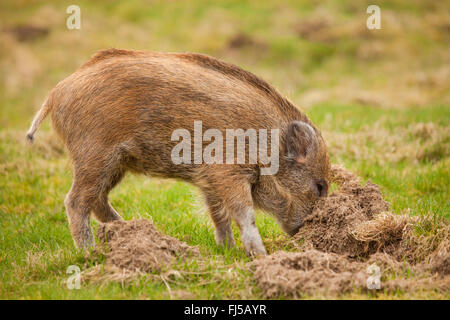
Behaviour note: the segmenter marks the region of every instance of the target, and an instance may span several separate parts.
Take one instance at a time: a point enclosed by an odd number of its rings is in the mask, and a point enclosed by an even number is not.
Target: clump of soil
[[[327,253],[312,249],[301,252],[295,253],[291,253],[280,251],[268,256],[253,262],[252,265],[255,269],[255,277],[259,286],[263,289],[265,296],[271,298],[281,295],[297,298],[304,294],[308,294],[320,292],[325,293],[336,293],[349,291],[356,287],[362,287],[365,283],[367,277],[362,270],[362,263],[352,263],[343,257],[333,253]]]
[[[32,25],[18,25],[7,29],[7,31],[11,32],[19,41],[23,42],[28,41],[32,41],[39,38],[46,36],[49,32],[48,28]]]
[[[407,215],[395,215],[389,212],[389,205],[383,198],[378,186],[370,182],[363,185],[358,177],[341,167],[333,166],[331,180],[339,185],[339,190],[318,202],[311,215],[304,220],[304,225],[293,238],[300,252],[278,252],[256,260],[250,265],[254,272],[256,281],[266,297],[286,296],[297,297],[304,293],[325,293],[333,295],[348,292],[353,289],[368,290],[367,280],[374,271],[368,267],[375,263],[380,272],[381,287],[386,290],[429,288],[440,290],[450,290],[450,265],[449,238],[450,226],[442,222],[438,231],[431,235],[419,236],[414,231],[414,226],[419,223],[419,219],[414,219]]]
[[[366,256],[401,240],[403,232],[408,226],[409,220],[404,217],[391,215],[378,215],[389,210],[389,204],[383,200],[379,187],[369,181],[365,186],[361,185],[360,179],[341,167],[334,167],[332,171],[332,180],[340,185],[340,190],[319,201],[315,207],[312,214],[305,219],[304,225],[295,237],[299,239],[305,239],[313,245],[316,249],[355,257],[360,256]]]
[[[413,278],[410,273],[412,266],[407,262],[400,262],[394,259],[390,255],[382,253],[373,254],[366,262],[351,260],[342,255],[324,252],[313,249],[307,249],[301,252],[289,252],[279,251],[250,263],[250,267],[254,269],[254,276],[258,285],[263,291],[263,295],[267,298],[274,298],[282,296],[294,298],[300,298],[304,295],[321,296],[334,296],[347,293],[376,291],[376,282],[371,281],[379,276],[379,288],[385,291],[393,292],[399,290],[411,291],[432,289],[447,292],[450,288],[450,277],[441,278],[437,275],[429,274],[415,274]]]
[[[333,32],[333,28],[329,27],[333,24],[331,22],[328,18],[322,17],[316,17],[306,20],[302,20],[295,28],[295,30],[300,37],[307,40],[311,41],[315,41],[328,43],[338,40],[337,36]]]
[[[229,40],[228,45],[228,49],[232,49],[230,50],[237,49],[250,48],[259,50],[263,50],[267,48],[267,44],[256,39],[245,33],[238,33]]]
[[[199,255],[198,248],[191,246],[172,237],[165,235],[158,231],[154,225],[148,220],[142,219],[127,221],[116,221],[109,223],[100,225],[97,234],[99,240],[102,244],[102,249],[106,257],[106,265],[112,266],[124,270],[140,272],[158,272],[173,265],[176,262],[191,257]]]

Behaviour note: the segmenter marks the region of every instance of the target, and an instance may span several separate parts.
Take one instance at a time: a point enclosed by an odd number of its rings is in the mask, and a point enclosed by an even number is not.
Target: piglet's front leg
[[[248,256],[266,255],[267,253],[262,241],[261,237],[255,223],[255,216],[253,208],[247,208],[237,212],[233,212],[232,216],[236,222],[240,229],[241,234],[241,238],[245,251]]]
[[[238,173],[235,166],[230,166],[226,167],[213,165],[207,167],[202,175],[206,179],[198,183],[205,194],[210,211],[212,219],[216,228],[216,239],[219,245],[223,245],[226,241],[231,247],[234,243],[231,228],[231,218],[236,222],[240,230],[241,238],[246,254],[250,256],[266,255],[267,253],[258,230],[255,223],[255,216],[253,206],[253,200],[251,192],[251,186],[248,180],[248,176]]]

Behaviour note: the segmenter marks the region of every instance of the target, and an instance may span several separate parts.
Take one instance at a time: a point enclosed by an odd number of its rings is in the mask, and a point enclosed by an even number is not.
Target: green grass
[[[0,13],[2,26],[31,23],[49,26],[49,36],[29,42],[18,42],[1,30],[0,37],[6,44],[0,51],[0,94],[3,98],[0,110],[0,299],[168,299],[172,296],[162,280],[150,275],[125,285],[113,282],[83,284],[81,290],[68,290],[65,284],[68,265],[77,265],[83,270],[95,265],[74,248],[67,223],[63,201],[71,185],[71,167],[65,153],[61,153],[47,121],[37,135],[33,147],[25,143],[24,134],[35,112],[50,89],[60,80],[71,73],[99,48],[116,47],[168,51],[195,51],[210,54],[234,63],[262,76],[302,107],[304,94],[318,89],[331,94],[305,111],[323,132],[329,145],[332,162],[343,164],[367,180],[378,184],[394,212],[450,220],[449,168],[450,110],[445,82],[438,79],[440,67],[448,65],[446,35],[435,36],[438,29],[416,28],[414,23],[404,25],[402,30],[389,29],[389,19],[379,36],[365,38],[351,32],[345,23],[361,17],[367,5],[358,1],[344,1],[340,7],[332,1],[325,1],[321,12],[309,1],[288,1],[282,5],[268,1],[220,1],[215,6],[204,0],[184,2],[161,1],[143,2],[79,1],[82,12],[82,30],[69,32],[65,27],[65,9],[69,2],[45,3],[34,1],[2,1]],[[236,248],[228,250],[216,246],[212,224],[201,203],[198,190],[186,183],[128,175],[110,195],[111,203],[125,219],[150,218],[162,232],[199,247],[207,261],[185,266],[192,273],[169,284],[174,299],[182,291],[193,299],[262,298],[245,265],[249,260],[244,253],[235,227]],[[334,43],[300,38],[295,28],[298,22],[320,14],[345,29]],[[286,237],[271,217],[259,212],[256,222],[267,248],[291,250]],[[419,12],[434,9],[426,1],[404,6],[401,1],[388,1],[381,14],[389,13],[421,23]],[[444,295],[431,291],[413,295],[401,292],[370,294],[354,292],[341,298],[449,298]],[[386,95],[387,104],[364,103],[352,96],[354,90],[366,91],[372,87]],[[375,60],[358,57],[360,48],[371,45],[371,41],[381,41],[384,55]],[[391,96],[393,87],[427,98],[419,106]],[[261,45],[230,49],[228,43],[236,34],[245,33]],[[411,84],[414,72],[424,72],[432,84],[422,85]],[[429,137],[415,130],[423,125],[431,126]],[[433,232],[432,226],[419,232]]]

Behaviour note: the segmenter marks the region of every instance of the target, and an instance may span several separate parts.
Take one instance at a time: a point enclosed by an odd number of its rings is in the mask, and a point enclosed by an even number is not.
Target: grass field
[[[68,265],[77,265],[83,270],[94,264],[84,259],[84,254],[75,250],[68,227],[63,201],[72,181],[70,162],[47,121],[37,135],[35,145],[27,145],[24,137],[31,120],[48,92],[57,82],[71,73],[97,50],[110,47],[164,51],[192,51],[206,53],[236,64],[264,78],[305,111],[322,131],[328,145],[333,163],[341,163],[364,178],[378,184],[394,212],[450,220],[450,66],[449,43],[450,11],[445,2],[411,1],[381,1],[382,29],[369,31],[365,26],[367,1],[287,1],[283,3],[260,1],[220,1],[213,6],[207,1],[125,1],[120,3],[77,1],[82,13],[81,30],[67,30],[65,8],[74,2],[8,1],[0,3],[0,92],[2,99],[0,110],[0,299],[154,299],[187,298],[199,299],[260,298],[261,294],[245,265],[248,260],[238,239],[236,248],[229,250],[219,248],[215,245],[213,228],[200,200],[198,190],[186,183],[128,175],[110,195],[111,203],[125,219],[150,218],[162,232],[197,246],[208,259],[201,265],[188,265],[190,272],[168,286],[157,276],[145,276],[126,284],[114,282],[84,283],[80,290],[68,290],[65,283]],[[258,213],[257,224],[268,251],[291,248],[282,244],[288,239],[270,216]],[[449,295],[430,290],[421,292],[367,293],[354,292],[339,298],[428,298],[449,299]],[[39,27],[42,32],[20,31],[18,25]],[[434,232],[432,226],[420,232]]]

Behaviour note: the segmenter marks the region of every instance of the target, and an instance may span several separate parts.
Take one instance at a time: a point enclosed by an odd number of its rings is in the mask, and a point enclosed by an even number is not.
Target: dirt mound
[[[332,166],[332,180],[340,186],[339,190],[318,202],[311,215],[306,218],[302,227],[294,237],[299,253],[278,252],[259,259],[250,264],[258,284],[266,297],[285,296],[297,297],[304,293],[315,293],[338,294],[348,292],[355,288],[366,291],[368,287],[367,281],[373,272],[380,270],[378,277],[382,283],[381,287],[385,290],[432,288],[440,290],[449,290],[450,277],[449,224],[441,223],[438,231],[430,235],[417,235],[414,229],[420,221],[407,215],[395,215],[389,212],[389,204],[383,200],[379,187],[371,182],[362,185],[359,178],[340,166]]]
[[[340,185],[339,191],[332,194],[327,198],[320,200],[315,207],[312,214],[305,219],[304,224],[295,238],[305,240],[318,250],[342,254],[353,257],[366,257],[378,251],[397,246],[411,226],[409,216],[395,215],[388,213],[389,205],[383,198],[378,186],[368,181],[363,187],[359,178],[342,168],[335,166],[332,171],[332,180]]]
[[[293,298],[300,298],[304,295],[317,296],[334,296],[354,292],[377,292],[372,289],[381,289],[386,292],[395,292],[399,290],[411,291],[424,290],[435,290],[446,292],[450,291],[450,276],[442,278],[435,274],[419,273],[418,268],[414,269],[408,262],[399,262],[390,255],[382,253],[377,253],[373,255],[365,262],[351,260],[342,255],[324,252],[313,249],[309,249],[301,252],[286,252],[280,251],[252,262],[250,266],[254,271],[254,278],[266,298],[276,298],[281,296]]]
[[[297,298],[302,294],[323,293],[328,293],[332,294],[336,293],[349,291],[356,287],[364,287],[367,276],[363,271],[362,263],[352,263],[343,257],[333,253],[326,253],[312,249],[297,253],[278,252],[255,261],[251,264],[255,269],[255,278],[258,284],[264,290],[264,296],[271,298],[281,295]]]
[[[127,221],[117,221],[110,223],[100,225],[97,234],[98,238],[102,245],[101,247],[106,257],[106,265],[112,266],[125,270],[143,272],[157,272],[169,267],[179,260],[184,260],[185,258],[199,255],[198,248],[190,246],[172,237],[165,235],[158,231],[150,221],[145,219]]]

